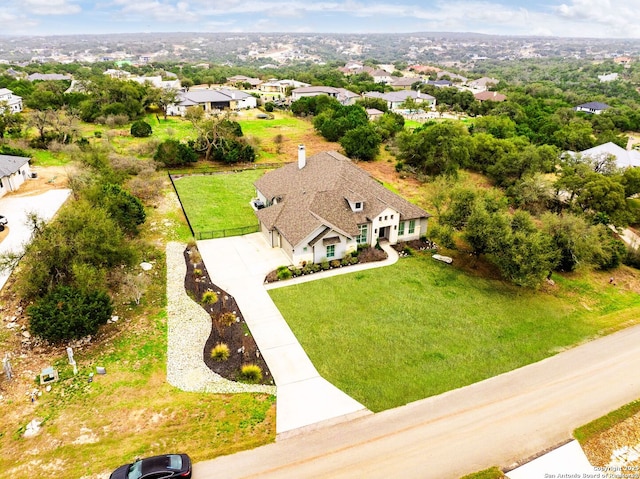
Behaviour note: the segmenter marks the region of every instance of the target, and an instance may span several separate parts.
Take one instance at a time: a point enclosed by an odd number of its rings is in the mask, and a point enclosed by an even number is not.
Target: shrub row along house
[[[357,249],[358,245],[373,244],[386,239],[390,244],[417,239],[426,234],[429,213],[388,190],[346,157],[336,152],[329,151],[316,154],[307,158],[305,148],[301,144],[298,154],[298,161],[267,173],[255,182],[258,201],[266,207],[256,210],[261,230],[271,247],[281,247],[295,266],[304,262],[314,263],[341,258]]]

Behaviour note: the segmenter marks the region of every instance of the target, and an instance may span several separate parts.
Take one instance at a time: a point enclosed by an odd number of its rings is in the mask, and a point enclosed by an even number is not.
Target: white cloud
[[[80,6],[71,0],[22,0],[19,5],[28,12],[38,15],[67,15],[80,13],[82,10]]]
[[[555,11],[559,17],[570,24],[581,25],[583,29],[592,30],[599,34],[596,36],[638,37],[636,22],[637,14],[640,8],[640,0],[573,0],[569,3],[563,3],[556,7]]]
[[[116,0],[115,4],[122,6],[120,13],[124,15],[132,15],[139,18],[164,22],[173,22],[177,26],[184,22],[194,22],[202,20],[202,15],[195,11],[191,10],[190,6],[187,2],[179,1],[174,4],[170,2],[163,2],[155,0],[138,1],[124,0]]]

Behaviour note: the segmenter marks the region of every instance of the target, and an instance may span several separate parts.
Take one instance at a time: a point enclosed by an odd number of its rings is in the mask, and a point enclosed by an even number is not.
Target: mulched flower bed
[[[380,261],[385,260],[388,255],[384,250],[373,247],[369,247],[358,251],[357,256],[353,257],[357,260],[353,263],[347,264],[343,264],[339,260],[340,266],[331,266],[331,262],[326,262],[330,265],[328,269],[332,269],[336,267],[349,267],[350,265],[369,262]],[[265,283],[270,283],[279,281],[277,271],[276,269],[267,274],[265,278]],[[307,273],[302,272],[301,275],[312,274],[311,272]],[[319,272],[324,269],[319,268],[314,272]]]
[[[196,246],[191,245],[186,248],[184,255],[187,268],[185,279],[185,289],[188,295],[209,313],[212,319],[212,329],[203,351],[203,359],[205,363],[212,371],[229,380],[236,381],[240,380],[241,367],[248,364],[254,364],[260,367],[262,374],[262,379],[259,384],[273,385],[274,381],[265,362],[234,298],[226,292],[212,283],[201,257]],[[227,344],[230,352],[229,358],[222,361],[211,359],[211,351],[219,343]],[[203,295],[210,290],[217,295],[217,301],[211,304],[203,304]],[[226,325],[220,319],[224,313],[233,313],[237,319],[230,325]]]
[[[433,242],[429,240],[425,239],[417,239],[409,241],[400,242],[392,246],[401,256],[406,256],[407,250],[406,248],[415,251],[437,250],[437,245]]]

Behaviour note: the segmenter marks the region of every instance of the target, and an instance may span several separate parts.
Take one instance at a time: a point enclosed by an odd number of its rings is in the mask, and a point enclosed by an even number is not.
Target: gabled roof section
[[[593,110],[604,110],[609,108],[609,105],[606,104],[601,102],[589,102],[577,106],[576,108],[588,109]]]
[[[294,247],[321,227],[329,227],[348,237],[354,237],[359,234],[358,225],[369,222],[389,207],[398,212],[400,219],[416,219],[430,216],[427,212],[385,188],[366,172],[357,166],[348,158],[336,152],[328,151],[308,157],[304,167],[300,169],[297,163],[290,163],[274,171],[268,172],[255,182],[256,189],[270,201],[277,197],[282,198],[277,204],[258,210],[256,214],[261,222],[271,229],[277,229]],[[354,212],[349,205],[349,200],[361,201],[364,209]]]
[[[593,159],[597,159],[604,156],[610,155],[616,157],[616,166],[619,168],[636,167],[640,167],[640,152],[633,150],[627,150],[612,142],[608,142],[580,152],[581,157],[588,157]],[[572,151],[571,154],[575,154]]]
[[[26,157],[7,155],[0,155],[0,177],[5,177],[15,173],[23,166],[29,162],[30,158]]]

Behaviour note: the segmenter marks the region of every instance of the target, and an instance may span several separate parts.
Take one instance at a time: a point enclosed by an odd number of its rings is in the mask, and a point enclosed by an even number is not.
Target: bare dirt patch
[[[29,178],[22,184],[18,190],[7,194],[7,196],[32,196],[41,194],[54,189],[65,189],[69,187],[69,177],[76,169],[72,166],[51,166],[47,167],[34,167],[30,170],[38,175],[36,178]]]

